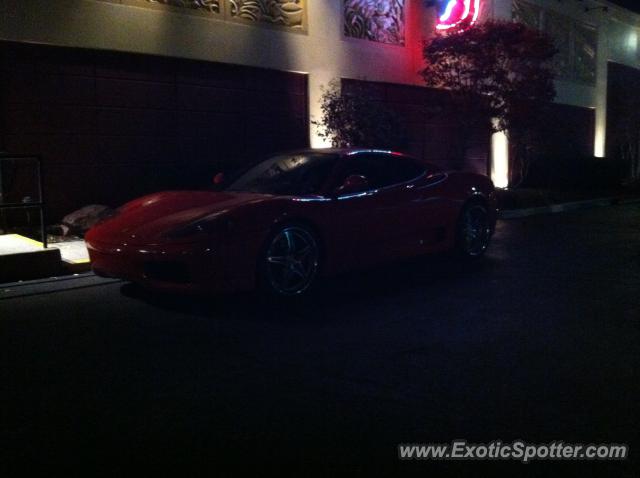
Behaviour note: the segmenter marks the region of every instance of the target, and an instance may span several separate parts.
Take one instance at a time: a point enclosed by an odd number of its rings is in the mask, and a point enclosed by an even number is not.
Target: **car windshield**
[[[337,159],[337,155],[327,154],[302,153],[277,156],[266,160],[249,169],[230,185],[226,190],[233,191],[241,191],[280,195],[309,195],[319,193],[326,181]]]

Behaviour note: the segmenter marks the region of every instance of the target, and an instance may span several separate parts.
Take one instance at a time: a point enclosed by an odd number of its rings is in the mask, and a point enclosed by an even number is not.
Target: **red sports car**
[[[495,226],[496,206],[494,187],[487,177],[473,173],[447,172],[400,153],[365,149],[330,149],[297,151],[272,157],[252,167],[218,190],[160,192],[131,201],[120,208],[116,215],[98,224],[86,234],[86,240],[94,270],[98,275],[121,278],[153,288],[175,291],[225,292],[260,288],[277,296],[295,296],[307,292],[319,277],[326,277],[399,259],[456,248],[463,257],[479,257],[485,253]]]

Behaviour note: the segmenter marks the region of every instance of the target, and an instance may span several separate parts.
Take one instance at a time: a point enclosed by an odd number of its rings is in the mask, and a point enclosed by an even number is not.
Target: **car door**
[[[339,187],[350,176],[364,176],[368,182],[366,189],[342,194],[338,191],[334,196],[333,208],[336,223],[340,224],[340,235],[343,246],[343,253],[362,266],[374,265],[399,257],[410,255],[415,252],[416,225],[409,206],[413,193],[410,186],[398,173],[397,161],[402,160],[387,153],[359,153],[351,155],[343,160],[335,179],[335,187]]]

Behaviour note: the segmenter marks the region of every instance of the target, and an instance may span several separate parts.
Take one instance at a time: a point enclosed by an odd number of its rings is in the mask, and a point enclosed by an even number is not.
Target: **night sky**
[[[636,12],[640,13],[640,2],[637,0],[610,0],[612,4],[613,3],[621,6]]]

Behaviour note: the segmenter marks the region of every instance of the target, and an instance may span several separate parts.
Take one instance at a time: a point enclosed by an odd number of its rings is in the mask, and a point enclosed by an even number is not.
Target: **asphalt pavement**
[[[501,221],[486,258],[467,265],[445,254],[346,276],[324,284],[314,297],[290,306],[268,306],[251,294],[197,299],[148,294],[126,284],[85,275],[70,279],[0,287],[1,400],[0,463],[7,477],[41,464],[44,470],[110,470],[121,473],[135,464],[151,468],[173,466],[211,476],[264,476],[275,470],[279,476],[499,476],[639,476],[638,366],[640,359],[640,205],[629,205]],[[523,440],[533,442],[628,443],[632,458],[623,462],[542,462],[530,463],[399,461],[396,446],[400,443],[446,442],[460,438],[475,442]]]

